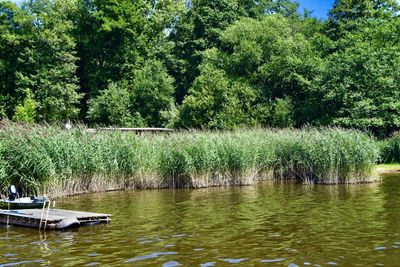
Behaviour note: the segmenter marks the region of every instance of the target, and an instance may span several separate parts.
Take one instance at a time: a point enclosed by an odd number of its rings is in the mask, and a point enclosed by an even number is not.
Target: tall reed
[[[371,169],[380,156],[377,143],[369,136],[356,131],[333,128],[316,129],[312,128],[299,130],[248,129],[229,132],[195,131],[181,132],[165,135],[138,136],[132,133],[106,132],[90,133],[83,127],[68,131],[56,126],[41,126],[27,127],[9,123],[0,132],[0,185],[3,191],[9,184],[14,183],[26,193],[44,192],[56,196],[67,195],[82,192],[129,188],[201,187],[227,185],[248,185],[258,180],[273,179],[293,179],[306,183],[317,183],[326,184],[367,182],[372,180]]]
[[[379,144],[381,152],[381,161],[384,163],[400,163],[400,134],[397,134],[391,138],[384,140],[380,141]]]

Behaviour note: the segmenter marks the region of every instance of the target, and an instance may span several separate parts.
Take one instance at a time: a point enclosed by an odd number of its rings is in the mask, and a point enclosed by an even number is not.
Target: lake
[[[309,186],[288,182],[266,182],[247,187],[226,187],[191,190],[187,189],[175,190],[123,191],[83,195],[57,200],[57,208],[91,211],[112,214],[112,224],[82,227],[78,229],[56,232],[40,232],[35,229],[0,226],[0,266],[48,266],[93,266],[97,265],[146,266],[294,266],[398,266],[400,259],[400,175],[386,175],[381,183],[357,185],[337,185],[333,186],[319,185]]]

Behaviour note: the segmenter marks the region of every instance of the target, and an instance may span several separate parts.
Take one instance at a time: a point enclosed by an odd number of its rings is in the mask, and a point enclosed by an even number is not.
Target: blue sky
[[[314,11],[312,15],[315,17],[320,18],[326,18],[329,10],[330,10],[333,4],[334,0],[297,0],[300,4],[300,10],[298,11],[302,12],[304,8],[306,8],[311,11]]]
[[[300,4],[300,10],[298,11],[302,12],[303,8],[307,8],[309,10],[314,11],[312,15],[318,18],[325,18],[327,15],[328,11],[332,6],[334,0],[297,0]],[[23,2],[22,1],[22,0],[10,0],[17,3]]]

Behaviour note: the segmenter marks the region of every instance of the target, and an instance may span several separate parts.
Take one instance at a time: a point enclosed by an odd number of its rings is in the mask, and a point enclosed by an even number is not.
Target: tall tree
[[[23,95],[29,91],[33,92],[33,97],[37,103],[37,120],[49,122],[76,118],[78,111],[78,105],[80,96],[78,93],[78,81],[75,75],[77,58],[75,52],[75,39],[71,36],[72,22],[66,16],[67,10],[73,2],[67,1],[36,0],[24,3],[22,9],[27,16],[25,24],[30,26],[25,28],[24,37],[25,39],[18,58],[18,68],[16,72],[16,82],[17,90]]]
[[[232,79],[246,80],[259,93],[258,105],[267,105],[271,110],[269,116],[260,118],[261,125],[278,126],[274,121],[275,112],[284,113],[295,117],[288,119],[298,125],[310,120],[308,113],[316,113],[316,108],[310,100],[310,95],[314,95],[318,86],[322,64],[319,54],[315,52],[311,44],[302,33],[302,29],[297,27],[291,20],[278,15],[264,17],[262,20],[244,19],[234,24],[221,34],[223,52],[221,58],[226,60],[224,67]],[[304,110],[305,105],[310,108]],[[282,111],[283,107],[289,110]],[[282,109],[278,111],[273,108]]]
[[[399,3],[395,0],[335,0],[333,7],[329,13],[329,19],[326,25],[326,30],[328,34],[332,39],[337,40],[343,37],[350,31],[356,30],[360,27],[364,27],[361,25],[368,20],[375,19],[389,19],[398,15],[400,10]]]
[[[322,100],[325,111],[332,119],[330,123],[348,127],[368,129],[379,135],[383,135],[400,129],[400,44],[400,20],[383,21],[378,19],[364,24],[364,27],[347,34],[345,38],[341,39],[339,46],[343,48],[327,57],[327,66],[322,88],[325,93]]]
[[[18,6],[13,3],[2,1],[0,4],[0,117],[10,117],[13,115],[15,107],[18,101],[18,96],[16,90],[16,71],[18,67],[18,56],[24,43],[23,30],[23,26],[25,19],[25,15]]]
[[[332,8],[329,13],[330,18],[335,21],[340,22],[359,19],[372,18],[387,18],[395,16],[399,10],[399,3],[395,0],[335,0]]]
[[[295,16],[298,5],[289,0],[263,0],[259,1],[249,0],[242,1],[232,0],[192,0],[185,13],[179,17],[179,21],[176,27],[172,29],[170,38],[175,44],[174,54],[175,60],[169,63],[172,75],[176,78],[176,84],[177,90],[176,95],[178,102],[181,102],[186,94],[188,89],[199,74],[199,66],[201,62],[201,53],[207,49],[220,46],[219,34],[234,22],[244,17],[260,17],[271,14],[278,13],[288,16]]]
[[[5,47],[1,50],[0,60],[4,68],[0,67],[2,73],[1,92],[2,99],[7,101],[6,115],[12,117],[16,104],[23,104],[25,96],[37,102],[36,112],[37,120],[42,121],[54,121],[75,118],[78,110],[77,106],[79,99],[77,80],[75,75],[76,69],[75,42],[71,36],[72,22],[66,16],[67,10],[73,6],[73,1],[61,1],[37,0],[24,3],[21,8],[7,2],[0,2],[1,29],[0,45]]]
[[[189,95],[185,98],[181,111],[182,120],[186,121],[193,127],[198,120],[200,127],[217,118],[226,117],[219,114],[225,111],[236,110],[241,121],[233,124],[257,124],[265,126],[287,126],[296,119],[304,117],[302,106],[308,95],[314,91],[318,80],[321,61],[301,32],[290,24],[290,20],[280,15],[270,15],[259,20],[246,18],[236,22],[221,33],[221,48],[207,50],[204,54],[204,60],[201,66],[202,73],[196,79],[189,91]],[[206,106],[202,101],[210,102]],[[275,115],[282,117],[275,119]],[[282,118],[284,114],[289,118]],[[236,121],[232,115],[232,121]]]
[[[167,30],[172,26],[183,3],[179,0],[173,1],[158,1],[140,0],[136,1],[126,0],[79,0],[79,11],[76,18],[77,25],[75,34],[78,40],[78,54],[80,58],[78,74],[80,78],[81,90],[87,95],[84,102],[82,116],[85,117],[86,107],[85,101],[100,94],[103,89],[107,88],[110,82],[118,82],[124,80],[131,80],[134,76],[134,72],[147,59],[156,57],[168,49],[169,45],[166,41]]]

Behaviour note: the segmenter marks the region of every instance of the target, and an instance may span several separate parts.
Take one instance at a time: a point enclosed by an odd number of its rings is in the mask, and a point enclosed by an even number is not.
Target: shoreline
[[[234,187],[244,187],[253,186],[258,183],[267,182],[289,182],[301,184],[308,187],[311,183],[302,183],[298,180],[294,179],[254,179],[252,182],[239,184],[217,184],[205,186],[193,187],[172,187],[168,186],[154,187],[138,187],[134,186],[122,187],[114,187],[98,189],[92,190],[90,189],[79,191],[70,192],[65,194],[59,194],[60,190],[55,190],[59,193],[54,194],[51,198],[56,199],[60,199],[68,197],[71,197],[96,193],[103,193],[123,191],[140,191],[159,190],[182,189],[188,189],[192,190],[209,188]],[[373,169],[371,173],[371,179],[367,181],[361,182],[352,182],[331,184],[323,183],[314,184],[312,185],[329,186],[337,186],[345,184],[350,185],[357,185],[378,183],[382,181],[382,175],[387,174],[396,174],[400,176],[400,164],[377,164]],[[372,179],[373,176],[376,179]]]
[[[168,186],[154,187],[138,187],[134,185],[128,186],[114,186],[99,188],[89,188],[81,190],[66,192],[66,190],[60,190],[59,188],[55,190],[59,185],[53,184],[47,188],[46,192],[41,192],[40,194],[47,196],[53,199],[60,199],[68,197],[71,197],[96,193],[103,193],[121,191],[133,191],[173,189],[200,189],[218,187],[245,187],[254,185],[259,182],[271,181],[274,182],[296,182],[301,184],[299,180],[293,179],[275,179],[271,178],[265,179],[265,176],[264,179],[255,179],[250,182],[246,183],[236,184],[216,184],[205,186],[197,186],[192,187],[188,186],[184,187],[172,187]],[[377,177],[386,174],[396,174],[400,176],[400,163],[396,163],[392,164],[378,164],[374,166],[371,173],[371,177]],[[355,185],[375,183],[380,182],[382,177],[378,179],[372,179],[368,181],[362,182],[349,182],[344,184]],[[340,185],[344,183],[328,184],[319,183],[318,185],[327,186]],[[303,183],[303,185],[311,185],[308,183]],[[47,189],[52,188],[54,189],[52,191]]]
[[[395,163],[391,164],[379,164],[374,167],[374,172],[378,174],[399,174],[400,176],[400,163]]]

